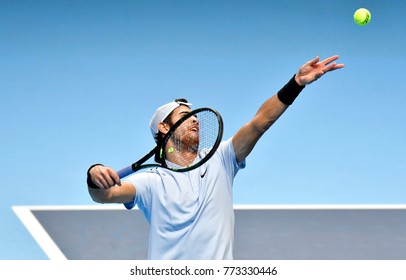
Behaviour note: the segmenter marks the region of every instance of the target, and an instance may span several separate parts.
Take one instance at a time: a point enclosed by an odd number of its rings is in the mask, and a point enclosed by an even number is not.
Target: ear
[[[158,125],[158,129],[161,133],[166,134],[167,134],[170,129],[170,128],[169,124],[162,122],[161,121]]]

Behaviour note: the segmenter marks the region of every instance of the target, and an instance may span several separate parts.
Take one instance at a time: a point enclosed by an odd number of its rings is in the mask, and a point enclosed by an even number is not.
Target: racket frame
[[[194,169],[202,165],[210,159],[214,154],[219,146],[222,139],[223,133],[223,121],[221,116],[218,111],[207,107],[197,109],[193,110],[183,116],[173,125],[165,136],[164,140],[162,145],[158,145],[153,148],[150,152],[140,159],[134,163],[117,171],[120,178],[123,178],[129,175],[142,169],[149,168],[160,167],[168,169],[177,172],[186,172]],[[177,128],[186,120],[190,117],[199,113],[203,111],[210,111],[216,115],[218,123],[218,132],[216,140],[213,146],[207,154],[197,163],[187,167],[181,168],[168,167],[165,163],[166,155],[164,149],[169,139]],[[164,163],[162,164],[155,163],[153,164],[142,164],[150,158],[156,154],[158,151]]]
[[[160,150],[161,157],[164,163],[163,163],[162,167],[169,169],[176,172],[186,172],[194,169],[202,165],[210,159],[214,154],[219,146],[222,139],[223,131],[223,121],[221,116],[218,111],[210,108],[205,107],[203,108],[196,109],[188,113],[176,122],[171,128],[166,135],[164,139],[163,144]],[[203,111],[210,111],[216,115],[218,123],[218,130],[217,137],[215,141],[213,146],[207,154],[198,162],[187,167],[183,167],[179,168],[171,167],[166,166],[165,162],[166,156],[165,149],[164,149],[168,141],[174,132],[179,126],[183,124],[185,120],[194,115],[196,115]]]

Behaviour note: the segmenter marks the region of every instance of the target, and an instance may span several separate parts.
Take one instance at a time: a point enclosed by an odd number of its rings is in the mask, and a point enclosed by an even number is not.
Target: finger
[[[101,172],[102,178],[104,182],[103,186],[104,185],[107,188],[113,187],[116,184],[114,180],[110,175],[110,173],[108,169],[103,172]]]
[[[110,169],[108,170],[110,177],[114,182],[116,184],[120,186],[121,186],[121,183],[119,175],[114,170]]]
[[[332,71],[343,68],[346,65],[342,64],[333,63],[327,66],[322,70],[325,72]]]
[[[334,61],[338,59],[340,57],[337,55],[333,55],[335,56],[330,56],[332,57],[327,58],[320,62],[321,64],[326,65],[327,65]]]
[[[341,64],[336,64],[334,68],[335,69],[331,69],[333,70],[340,69],[345,67],[345,64],[339,63]]]
[[[336,63],[332,63],[323,68],[323,72],[327,72],[332,70],[334,67],[335,69]]]
[[[109,188],[108,183],[103,179],[105,178],[97,178],[99,179],[92,180],[99,188],[104,189],[105,189]]]
[[[314,65],[318,63],[320,58],[318,57],[320,56],[316,56],[313,60],[308,61],[307,65]]]

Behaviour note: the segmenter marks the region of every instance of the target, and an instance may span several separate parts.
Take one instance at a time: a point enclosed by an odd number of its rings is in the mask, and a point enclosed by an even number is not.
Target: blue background
[[[279,0],[243,1],[5,1],[0,3],[0,122],[1,126],[0,169],[2,190],[0,198],[0,259],[48,259],[11,210],[11,205],[92,205],[85,183],[85,172],[92,163],[101,162],[118,170],[143,155],[154,145],[148,126],[149,119],[158,106],[179,97],[186,97],[196,108],[206,106],[216,108],[225,120],[225,138],[230,137],[253,116],[261,104],[280,89],[304,63],[318,55],[323,59],[337,53],[345,68],[328,74],[305,89],[296,101],[260,141],[247,160],[247,167],[235,179],[234,200],[235,204],[406,204],[406,148],[406,82],[406,50],[404,14],[406,1],[285,1]],[[368,8],[372,14],[372,21],[366,26],[357,26],[353,20],[353,12],[360,7]]]

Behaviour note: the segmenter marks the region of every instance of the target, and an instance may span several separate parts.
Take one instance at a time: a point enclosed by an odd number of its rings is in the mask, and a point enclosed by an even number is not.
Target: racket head
[[[221,116],[216,110],[209,108],[200,108],[190,112],[177,121],[168,132],[164,139],[160,152],[160,156],[163,162],[163,167],[178,172],[184,172],[192,170],[202,165],[212,157],[216,151],[222,139],[223,131],[223,121]]]

